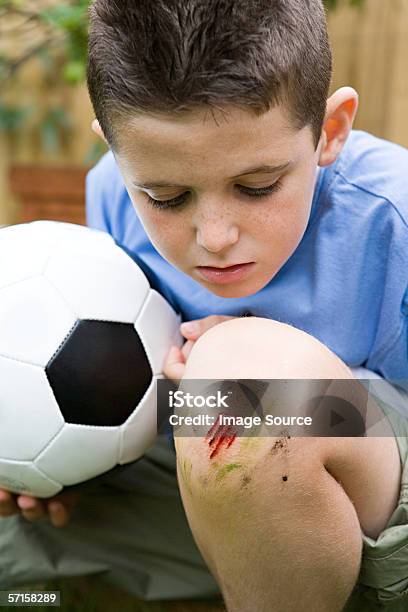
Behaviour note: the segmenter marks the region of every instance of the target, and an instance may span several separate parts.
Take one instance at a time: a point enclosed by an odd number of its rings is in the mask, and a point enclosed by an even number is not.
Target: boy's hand
[[[6,517],[20,512],[28,521],[35,521],[48,515],[51,522],[55,527],[62,527],[67,524],[70,518],[71,511],[78,501],[80,496],[78,492],[68,492],[62,493],[54,497],[46,499],[40,499],[25,495],[17,495],[0,488],[0,517]]]
[[[237,317],[222,315],[211,315],[204,318],[182,323],[180,327],[181,333],[187,340],[181,349],[176,346],[171,347],[166,359],[163,370],[166,377],[172,380],[177,381],[181,380],[184,373],[186,361],[196,340],[208,330],[218,324]]]

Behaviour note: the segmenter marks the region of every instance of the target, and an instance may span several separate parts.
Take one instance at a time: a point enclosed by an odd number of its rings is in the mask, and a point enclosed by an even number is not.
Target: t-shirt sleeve
[[[349,257],[348,275],[351,279],[360,273],[360,277],[356,287],[356,300],[360,305],[360,310],[369,320],[370,338],[366,350],[366,360],[362,365],[378,373],[384,378],[408,390],[408,184],[406,178],[408,163],[408,149],[361,131],[353,131],[334,167],[336,175],[342,178],[340,191],[336,193],[341,197],[336,202],[336,207],[353,211],[353,216],[349,218],[353,224],[349,230],[351,256],[355,247],[359,256],[363,255],[364,259]],[[350,309],[349,316],[354,316],[359,311]],[[361,327],[367,322],[362,318]]]
[[[108,151],[88,173],[86,179],[86,222],[89,227],[112,233],[111,215],[115,196],[115,185],[117,182],[117,172],[112,153]]]
[[[386,273],[383,280],[381,308],[379,314],[375,337],[371,351],[365,367],[378,372],[386,379],[408,391],[408,228],[401,219],[396,219],[394,214],[394,221],[389,227],[389,241],[383,245],[382,255],[387,261]]]

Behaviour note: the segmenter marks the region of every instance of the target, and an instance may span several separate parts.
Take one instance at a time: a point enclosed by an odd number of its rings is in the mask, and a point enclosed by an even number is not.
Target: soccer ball
[[[157,379],[164,378],[162,371],[164,359],[171,345],[181,346],[183,341],[179,331],[180,318],[162,296],[151,288],[143,272],[127,253],[107,233],[71,224],[46,221],[38,221],[0,229],[0,488],[41,497],[52,497],[63,488],[93,478],[115,467],[138,459],[154,441],[157,435],[156,396]]]

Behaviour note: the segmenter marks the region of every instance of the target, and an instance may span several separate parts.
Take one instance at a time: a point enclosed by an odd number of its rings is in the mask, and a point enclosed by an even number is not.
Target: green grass
[[[7,589],[9,592],[45,590],[50,591],[61,591],[61,604],[60,608],[41,606],[36,606],[34,610],[47,612],[54,609],[64,612],[119,612],[166,612],[224,612],[225,608],[221,603],[213,602],[193,602],[189,601],[167,602],[145,602],[137,599],[123,591],[105,584],[93,577],[85,578],[67,578],[30,586]],[[16,607],[6,606],[1,608],[1,612],[15,612]]]

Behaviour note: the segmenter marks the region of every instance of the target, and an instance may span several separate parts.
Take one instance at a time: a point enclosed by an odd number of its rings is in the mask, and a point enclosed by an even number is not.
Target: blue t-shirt
[[[303,238],[294,253],[269,283],[254,295],[240,298],[224,298],[213,294],[190,277],[167,262],[153,247],[132,205],[112,153],[108,152],[89,173],[87,179],[87,221],[89,226],[106,231],[133,256],[145,272],[152,286],[162,294],[182,316],[182,320],[191,320],[213,314],[243,315],[247,313],[288,323],[318,338],[351,367],[362,366],[372,370],[408,390],[408,150],[404,148],[361,131],[352,131],[338,159],[330,166],[320,169],[316,184],[310,219]]]

